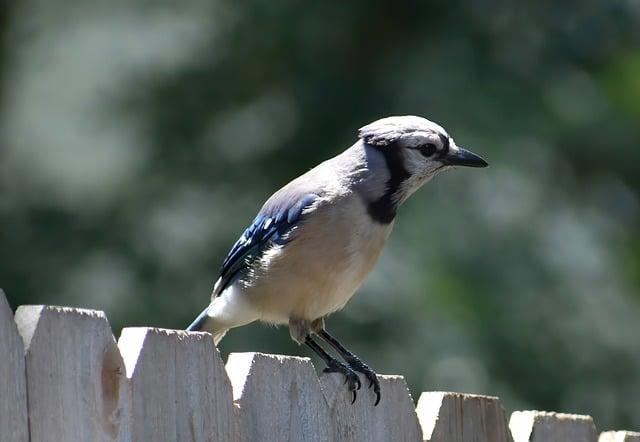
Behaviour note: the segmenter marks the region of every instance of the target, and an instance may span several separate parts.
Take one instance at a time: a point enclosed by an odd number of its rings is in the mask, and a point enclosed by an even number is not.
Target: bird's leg
[[[373,390],[376,395],[375,405],[379,404],[381,396],[380,389],[380,384],[376,374],[368,365],[363,362],[355,355],[348,350],[330,334],[325,330],[323,329],[318,332],[318,335],[335,349],[345,361],[349,367],[353,370],[364,374],[369,381],[369,389],[373,386]]]
[[[345,382],[348,386],[348,390],[352,392],[352,403],[354,403],[356,399],[356,391],[361,388],[361,384],[358,375],[350,368],[330,355],[318,344],[313,340],[311,336],[307,335],[304,342],[309,347],[324,360],[327,365],[323,372],[335,372],[342,373],[345,377]]]

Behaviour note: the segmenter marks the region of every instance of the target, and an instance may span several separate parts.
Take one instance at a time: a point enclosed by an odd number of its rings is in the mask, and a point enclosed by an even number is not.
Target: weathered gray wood
[[[640,442],[640,432],[620,431],[607,431],[601,433],[599,437],[598,442]]]
[[[328,408],[317,376],[310,359],[257,353],[233,353],[229,357],[226,367],[232,385],[239,441],[324,441],[331,440],[331,424]]]
[[[416,411],[422,429],[424,441],[469,442],[504,442],[512,440],[508,429],[505,412],[497,397],[445,392],[423,392],[420,397]]]
[[[361,376],[362,388],[357,393],[356,403],[351,404],[351,396],[344,383],[344,376],[338,373],[322,374],[320,380],[329,408],[333,425],[333,441],[422,441],[422,434],[418,421],[413,401],[404,378],[400,376],[379,376],[381,387],[381,402],[375,407],[375,394],[368,388],[368,381]]]
[[[125,363],[127,377],[130,382],[131,438],[135,441],[229,441],[234,437],[233,399],[230,381],[227,377],[224,365],[210,335],[205,333],[137,327],[139,328],[124,328],[117,343]]]
[[[28,441],[27,404],[26,381],[24,352],[22,340],[17,330],[13,315],[2,289],[0,289],[0,441]]]
[[[567,441],[578,442],[595,442],[598,438],[595,426],[590,416],[538,411],[516,411],[511,416],[509,425],[515,442],[523,442],[527,441],[536,442],[563,442]]]
[[[16,322],[25,345],[29,418],[31,441],[59,441],[72,442],[125,440],[127,436],[126,425],[121,425],[126,412],[126,403],[124,367],[108,322],[103,312],[63,307],[39,306],[23,306],[16,311]]]

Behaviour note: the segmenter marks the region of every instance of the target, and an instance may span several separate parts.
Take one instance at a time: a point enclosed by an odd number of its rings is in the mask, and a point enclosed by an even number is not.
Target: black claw
[[[344,364],[336,360],[333,360],[328,363],[326,369],[325,367],[324,372],[334,372],[341,373],[345,376],[345,380],[344,384],[347,384],[348,390],[353,393],[352,400],[352,404],[355,402],[357,394],[356,392],[361,388],[361,382],[357,374],[351,368]]]
[[[380,383],[376,374],[369,366],[362,362],[359,358],[349,351],[324,329],[323,329],[317,334],[324,340],[332,346],[340,355],[346,363],[351,371],[360,372],[369,380],[369,389],[373,388],[376,398],[374,406],[378,405],[381,399],[381,394]],[[360,389],[361,384],[358,378],[357,385],[357,389]],[[343,365],[342,363],[338,362],[339,364]]]
[[[346,361],[351,369],[355,371],[363,374],[369,380],[369,384],[368,388],[373,388],[373,390],[376,395],[376,400],[374,406],[376,406],[379,404],[381,397],[381,393],[380,384],[377,376],[375,372],[367,365],[358,359],[356,358],[350,358],[346,360]]]

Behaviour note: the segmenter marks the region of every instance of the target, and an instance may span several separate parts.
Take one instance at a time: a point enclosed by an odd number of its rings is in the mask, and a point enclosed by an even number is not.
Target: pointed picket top
[[[599,437],[598,442],[640,442],[640,432],[622,431],[607,431],[601,433]]]
[[[229,357],[226,367],[233,389],[233,394],[237,423],[237,441],[302,441],[324,441],[331,440],[331,424],[328,407],[324,398],[318,378],[310,359],[304,358],[256,353],[232,353]]]
[[[163,440],[169,435],[176,440],[211,441],[233,440],[234,433],[232,391],[222,360],[210,334],[142,327],[124,328],[117,344],[123,357],[130,386],[130,398],[131,434],[133,440]]]
[[[562,442],[566,441],[579,442],[596,442],[598,437],[593,420],[591,416],[540,411],[529,410],[527,411],[517,411],[512,414],[510,420],[509,425],[515,442]]]
[[[27,404],[25,363],[23,343],[15,324],[13,314],[2,289],[0,289],[0,356],[0,413],[0,441],[14,441],[19,442],[28,440]]]
[[[357,393],[356,401],[352,404],[352,397],[344,382],[344,375],[337,373],[329,373],[320,375],[320,380],[329,408],[333,425],[333,440],[348,441],[422,441],[422,434],[418,421],[413,401],[404,378],[399,376],[378,375],[381,386],[381,399],[379,404],[375,406],[375,395],[372,390],[368,388],[368,381],[361,376],[362,387]]]
[[[416,411],[422,428],[424,441],[437,442],[445,441],[458,442],[468,441],[481,442],[508,442],[512,440],[508,429],[505,412],[497,397],[447,392],[423,392],[419,399]]]
[[[35,399],[29,401],[29,425],[31,440],[98,441],[122,440],[127,438],[127,425],[123,420],[127,413],[126,404],[124,367],[108,322],[103,312],[65,307],[41,306],[22,306],[17,310],[15,320],[25,345],[28,397]]]

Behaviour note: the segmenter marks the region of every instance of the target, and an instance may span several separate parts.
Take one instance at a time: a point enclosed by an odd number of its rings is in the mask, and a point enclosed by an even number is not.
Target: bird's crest
[[[409,141],[412,138],[423,138],[429,134],[446,135],[446,131],[436,123],[421,117],[413,116],[394,116],[380,119],[359,129],[358,134],[359,138],[363,139],[365,143],[372,145],[381,147],[388,146],[398,141],[403,140]]]

